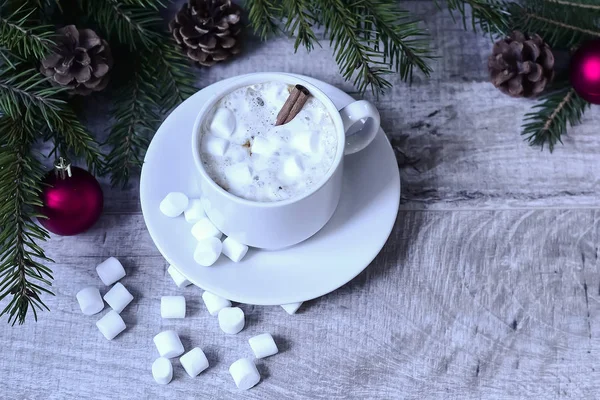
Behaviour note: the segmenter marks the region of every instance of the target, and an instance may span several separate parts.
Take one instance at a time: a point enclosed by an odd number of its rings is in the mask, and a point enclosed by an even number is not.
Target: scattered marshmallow
[[[233,261],[238,263],[245,256],[248,251],[248,246],[240,243],[228,236],[222,243],[222,253]]]
[[[120,262],[114,257],[110,257],[98,265],[96,268],[97,273],[102,281],[105,285],[109,286],[126,276],[125,270]]]
[[[180,192],[170,192],[161,202],[159,207],[161,212],[165,215],[169,217],[176,217],[185,211],[188,207],[189,200],[187,196]]]
[[[161,296],[161,317],[169,319],[172,318],[185,318],[186,310],[186,302],[184,296]]]
[[[86,287],[78,292],[76,296],[78,303],[83,314],[88,315],[93,315],[103,310],[104,306],[104,303],[98,289],[94,287]]]
[[[171,330],[167,330],[159,333],[153,339],[157,349],[161,357],[172,358],[177,357],[184,353],[184,348],[178,335],[175,331]]]
[[[180,288],[182,288],[190,285],[192,283],[186,279],[184,275],[183,275],[172,265],[171,264],[167,270],[167,271],[176,285]]]
[[[126,306],[132,301],[134,297],[131,294],[120,282],[118,282],[105,294],[104,299],[115,312],[121,313]]]
[[[236,361],[230,366],[229,371],[237,387],[242,390],[246,390],[251,388],[257,384],[260,380],[260,375],[258,371],[254,362],[246,358],[243,358]]]
[[[275,145],[273,144],[271,140],[265,138],[260,136],[254,138],[251,148],[252,154],[258,154],[267,156],[273,153],[276,149]]]
[[[282,308],[290,315],[291,315],[295,314],[302,304],[302,302],[297,302],[299,303],[292,303],[281,305]]]
[[[120,315],[114,310],[110,310],[107,314],[104,315],[101,319],[96,322],[97,327],[107,340],[111,340],[114,338],[124,330],[126,329],[126,325]]]
[[[173,374],[173,368],[171,362],[168,358],[160,357],[154,361],[152,365],[152,374],[155,380],[159,384],[164,385],[168,384],[172,380]]]
[[[296,156],[293,156],[286,159],[283,164],[283,171],[284,175],[290,178],[296,178],[302,174],[304,170],[300,157]]]
[[[247,163],[236,163],[225,168],[225,174],[228,180],[235,183],[240,184],[247,184],[251,183],[252,179],[252,173]]]
[[[319,146],[319,136],[317,132],[313,131],[304,131],[302,132],[297,132],[292,134],[290,142],[293,147],[302,152],[308,154],[313,154],[318,152]]]
[[[199,241],[194,252],[193,256],[195,261],[200,265],[208,267],[214,264],[221,254],[222,250],[222,242],[218,239],[214,237],[210,237]]]
[[[199,347],[195,347],[180,358],[180,362],[189,376],[193,378],[209,367],[209,363],[203,351]]]
[[[216,227],[206,216],[197,221],[193,226],[191,232],[198,241],[200,241],[207,238],[212,237],[219,239],[222,237],[222,233]]]
[[[278,349],[276,344],[271,334],[267,333],[264,333],[250,338],[248,341],[256,358],[259,359],[274,355],[278,353]]]
[[[227,307],[219,310],[218,317],[219,325],[223,332],[230,334],[236,334],[240,332],[244,327],[245,323],[245,319],[243,311],[238,307]]]
[[[202,205],[201,199],[190,199],[188,206],[184,213],[185,220],[189,223],[194,223],[207,216]]]
[[[202,296],[204,302],[207,309],[211,315],[216,316],[220,310],[227,307],[231,307],[232,303],[228,300],[207,291],[205,291]]]
[[[205,135],[203,139],[203,144],[206,152],[213,156],[223,156],[226,152],[229,146],[229,141],[225,139],[218,137],[210,135]]]
[[[219,107],[215,112],[209,128],[211,132],[219,136],[224,137],[228,137],[232,134],[235,129],[236,124],[236,120],[234,115],[232,111],[223,107]]]

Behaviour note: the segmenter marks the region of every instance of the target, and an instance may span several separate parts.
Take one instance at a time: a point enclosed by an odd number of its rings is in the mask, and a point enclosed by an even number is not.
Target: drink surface
[[[323,102],[311,96],[297,116],[286,125],[274,126],[277,115],[288,97],[291,86],[281,82],[266,82],[237,89],[220,99],[209,113],[202,127],[201,158],[207,173],[217,184],[235,196],[258,202],[275,202],[298,197],[319,185],[332,166],[338,146],[336,128]]]

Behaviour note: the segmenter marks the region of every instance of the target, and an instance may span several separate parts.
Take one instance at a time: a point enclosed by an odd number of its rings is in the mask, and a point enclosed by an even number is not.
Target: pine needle
[[[247,0],[245,4],[247,9],[249,10],[249,19],[255,31],[263,41],[272,35],[276,34],[279,30],[277,20],[281,18],[282,8],[280,2],[276,0]]]
[[[40,59],[46,54],[54,43],[52,37],[54,30],[53,26],[40,24],[33,16],[35,9],[27,7],[26,3],[9,15],[5,17],[6,11],[4,11],[6,4],[0,4],[0,45],[5,47],[16,54],[25,59],[29,59],[33,58]]]

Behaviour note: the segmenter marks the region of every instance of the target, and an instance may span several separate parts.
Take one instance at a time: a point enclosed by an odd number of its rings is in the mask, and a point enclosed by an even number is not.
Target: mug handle
[[[351,103],[339,111],[341,116],[346,137],[345,155],[353,154],[366,148],[373,140],[377,134],[380,128],[380,115],[376,107],[368,101],[364,100],[360,100]],[[363,127],[357,131],[352,131],[351,128],[356,123],[364,119],[371,119],[366,121]]]

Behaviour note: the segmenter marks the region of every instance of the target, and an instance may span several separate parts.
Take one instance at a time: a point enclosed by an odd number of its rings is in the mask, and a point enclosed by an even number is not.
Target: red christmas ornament
[[[55,164],[55,169],[47,174],[43,181],[45,185],[41,197],[44,206],[39,210],[47,219],[39,218],[40,224],[53,233],[66,236],[80,233],[90,228],[98,219],[103,208],[103,194],[100,186],[95,177],[85,170],[77,167],[73,167],[62,156]]]
[[[572,58],[570,65],[570,77],[571,83],[576,92],[584,99],[589,102],[595,104],[600,104],[600,40],[592,40],[583,44],[575,53]]]

